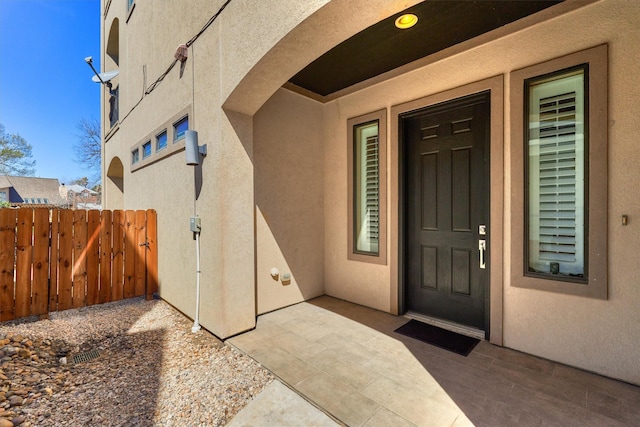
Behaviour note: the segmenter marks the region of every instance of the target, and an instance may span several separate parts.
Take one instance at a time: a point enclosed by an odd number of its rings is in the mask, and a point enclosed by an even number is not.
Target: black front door
[[[479,94],[440,104],[403,116],[402,123],[405,163],[405,179],[404,202],[405,224],[405,305],[409,310],[485,330],[485,304],[487,293],[486,284],[488,276],[487,251],[479,246],[488,242],[489,167],[489,94]]]

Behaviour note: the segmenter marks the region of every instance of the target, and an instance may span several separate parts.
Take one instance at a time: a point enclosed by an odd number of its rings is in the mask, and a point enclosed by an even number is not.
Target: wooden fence
[[[81,307],[145,295],[149,300],[157,290],[157,241],[156,214],[154,210],[124,211],[70,210],[38,208],[5,209],[0,209],[0,322],[35,315],[46,316],[51,312]]]

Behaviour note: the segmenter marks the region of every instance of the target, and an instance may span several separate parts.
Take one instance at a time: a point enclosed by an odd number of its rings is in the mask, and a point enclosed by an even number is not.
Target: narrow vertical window
[[[137,147],[136,149],[132,151],[132,155],[131,160],[132,165],[134,165],[138,163],[140,159],[139,156],[139,150]]]
[[[379,124],[377,120],[372,122],[360,125],[354,127],[354,164],[353,168],[354,174],[354,240],[356,252],[378,255],[379,249],[379,232],[380,228],[379,217],[380,210],[379,199]]]
[[[386,110],[381,110],[347,120],[348,192],[347,198],[348,206],[348,247],[347,258],[350,260],[378,264],[386,264],[386,249],[386,137],[387,129],[386,124],[387,114]]]
[[[587,154],[588,109],[585,97],[588,68],[584,65],[557,73],[525,81],[527,132],[526,138],[527,162],[526,166],[527,194],[527,227],[528,245],[527,270],[529,274],[553,275],[556,279],[586,282],[587,252],[586,248],[588,187]]]

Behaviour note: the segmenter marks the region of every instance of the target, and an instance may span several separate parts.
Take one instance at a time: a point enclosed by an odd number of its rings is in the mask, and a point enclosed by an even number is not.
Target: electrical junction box
[[[190,231],[198,233],[201,231],[201,218],[199,217],[191,217],[190,220]]]

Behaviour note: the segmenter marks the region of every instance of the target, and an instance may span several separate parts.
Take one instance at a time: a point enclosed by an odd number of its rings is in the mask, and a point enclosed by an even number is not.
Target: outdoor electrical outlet
[[[190,229],[192,232],[199,233],[201,230],[201,218],[199,217],[191,217],[190,220]]]
[[[281,275],[281,281],[284,286],[289,285],[291,282],[291,274],[289,273],[285,273]]]

